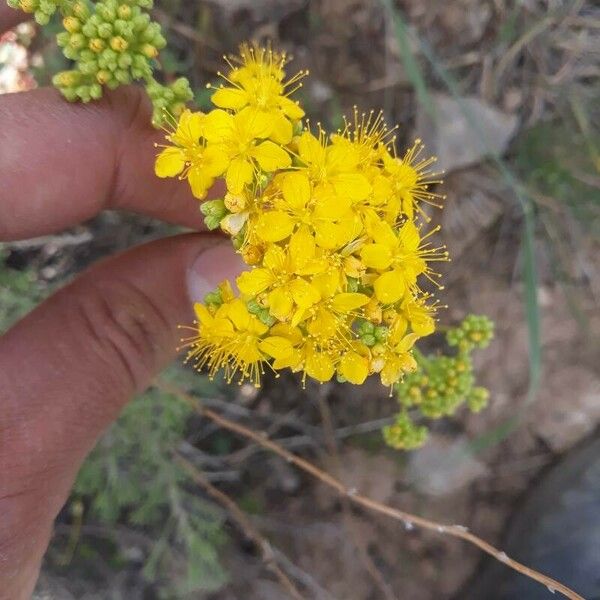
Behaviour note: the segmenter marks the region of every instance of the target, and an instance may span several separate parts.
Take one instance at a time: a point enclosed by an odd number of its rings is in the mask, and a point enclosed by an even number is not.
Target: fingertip
[[[222,242],[201,252],[194,261],[187,272],[187,288],[191,303],[202,302],[206,294],[214,290],[221,283],[226,280],[234,284],[236,277],[244,270],[245,266],[240,256],[233,249],[230,240],[223,240]]]

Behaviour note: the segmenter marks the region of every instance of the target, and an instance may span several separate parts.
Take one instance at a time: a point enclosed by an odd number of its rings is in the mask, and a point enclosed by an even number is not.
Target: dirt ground
[[[293,53],[295,67],[312,71],[302,97],[313,119],[336,125],[355,104],[365,110],[382,108],[389,122],[399,122],[401,144],[421,135],[438,156],[445,172],[446,207],[433,215],[454,260],[444,268],[441,321],[452,325],[470,312],[486,314],[497,323],[493,345],[478,354],[477,370],[482,384],[492,390],[489,408],[476,415],[463,412],[433,425],[431,439],[423,449],[403,454],[384,447],[378,433],[382,420],[393,414],[394,403],[375,381],[355,390],[335,383],[301,390],[292,376],[268,382],[259,393],[240,394],[239,404],[259,415],[271,415],[271,435],[377,500],[448,524],[461,524],[492,543],[501,544],[507,520],[538,477],[566,451],[597,433],[600,422],[600,313],[598,309],[597,218],[580,221],[570,205],[585,199],[552,187],[536,187],[519,163],[521,140],[536,125],[566,123],[585,138],[598,124],[599,103],[592,102],[599,90],[600,9],[591,2],[480,0],[405,0],[397,3],[409,27],[408,48],[417,62],[417,77],[406,60],[396,22],[378,0],[211,0],[189,4],[174,0],[161,2],[156,14],[168,32],[174,57],[198,89],[214,79],[222,54],[248,38],[268,39]],[[261,505],[253,519],[310,598],[326,600],[457,599],[482,564],[482,553],[460,542],[414,529],[356,510],[282,460],[245,445],[222,459],[227,468],[237,471],[237,481],[222,487],[242,504],[249,499]],[[63,236],[13,246],[12,261],[30,264],[50,283],[60,281],[98,257],[173,230],[148,220],[109,213]],[[530,362],[523,278],[522,209],[499,163],[488,157],[439,70],[448,72],[491,146],[531,193],[537,214],[535,252],[539,282],[537,300],[541,313],[542,373],[534,397],[530,396]],[[267,571],[244,536],[232,525],[224,560],[232,581],[208,600],[282,600],[287,597]],[[587,175],[589,154],[572,168],[596,193],[600,188],[598,172]],[[501,442],[493,439],[514,416],[517,425]],[[431,102],[445,118],[431,123],[424,106]],[[323,429],[323,409],[330,409],[334,438]],[[45,584],[69,590],[68,583],[47,573]],[[418,94],[419,76],[426,85],[425,99]],[[85,598],[108,597],[91,592]]]

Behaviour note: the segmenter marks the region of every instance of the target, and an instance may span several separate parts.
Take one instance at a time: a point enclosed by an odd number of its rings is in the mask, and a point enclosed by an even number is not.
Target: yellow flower
[[[308,226],[314,232],[316,244],[322,248],[329,249],[339,248],[360,234],[363,225],[351,209],[350,203],[345,202],[327,189],[312,187],[307,171],[300,170],[284,174],[276,180],[281,189],[281,197],[271,199],[274,210],[265,211],[258,217],[254,231],[259,238],[266,242],[275,242],[284,240],[299,226]]]
[[[369,352],[367,347],[361,344],[354,344],[354,348],[345,352],[343,355],[337,368],[338,373],[348,381],[356,385],[363,384],[369,373],[370,369]]]
[[[241,67],[233,68],[229,76],[221,75],[231,87],[220,87],[212,96],[211,100],[217,107],[238,111],[249,107],[258,119],[267,119],[271,128],[266,136],[281,144],[287,144],[292,140],[293,130],[292,121],[296,121],[304,117],[304,110],[288,97],[300,86],[299,81],[306,74],[302,71],[285,83],[283,68],[286,61],[285,56],[266,49],[244,46],[241,50]]]
[[[187,359],[195,361],[196,368],[208,367],[210,377],[214,376],[218,370],[224,369],[226,379],[230,382],[236,377],[240,380],[249,379],[258,387],[263,369],[263,364],[268,358],[259,348],[263,336],[268,331],[268,327],[248,312],[244,303],[239,299],[232,299],[222,304],[213,316],[204,305],[198,303],[194,306],[198,321],[198,333],[187,343],[190,347]]]
[[[367,229],[373,241],[362,246],[360,253],[361,260],[365,266],[381,273],[373,282],[375,295],[382,304],[392,304],[400,300],[406,292],[415,286],[418,275],[425,274],[431,277],[427,262],[441,260],[448,260],[447,252],[442,248],[430,248],[421,245],[422,241],[419,230],[412,221],[406,221],[397,233],[387,222],[372,217],[368,217]]]
[[[267,303],[272,316],[283,322],[291,320],[292,325],[297,325],[303,318],[307,309],[320,300],[320,294],[317,288],[305,279],[305,276],[324,271],[327,267],[327,262],[317,256],[314,239],[306,227],[301,227],[291,238],[287,252],[279,246],[271,245],[266,251],[263,258],[263,266],[243,273],[237,279],[238,288],[245,296],[254,297],[267,291]]]
[[[269,134],[270,123],[268,119],[247,108],[236,114],[232,115],[220,109],[215,109],[206,115],[204,126],[204,134],[210,145],[215,144],[225,153],[229,161],[226,172],[225,179],[229,192],[235,195],[241,194],[245,185],[249,184],[255,177],[259,170],[269,173],[289,167],[291,163],[290,155],[280,146],[269,140],[264,140]]]
[[[310,178],[316,185],[316,191],[317,197],[335,195],[347,206],[354,201],[364,200],[371,191],[371,187],[366,177],[358,171],[360,159],[360,154],[352,145],[340,144],[327,144],[325,134],[320,130],[318,139],[309,131],[304,131],[300,136],[297,143],[298,149],[298,157],[307,167]]]
[[[286,55],[244,44],[237,59],[232,58],[223,85],[212,93],[214,109],[206,115],[184,111],[156,162],[158,176],[188,178],[196,196],[202,197],[217,176],[225,179],[227,191],[223,198],[203,207],[211,227],[218,225],[233,238],[235,248],[251,268],[237,277],[238,298],[229,284],[222,284],[206,298],[206,305],[196,305],[198,324],[190,341],[189,355],[199,369],[206,365],[211,376],[222,368],[227,379],[251,379],[257,386],[265,366],[277,371],[285,368],[324,383],[337,374],[340,379],[360,386],[371,373],[378,373],[384,386],[392,386],[418,366],[412,353],[416,340],[435,331],[435,305],[420,288],[423,277],[435,283],[437,275],[429,266],[433,261],[448,260],[446,249],[432,247],[428,239],[438,228],[422,236],[421,221],[427,218],[419,203],[435,204],[438,196],[428,189],[438,181],[429,169],[433,161],[418,159],[422,148],[419,141],[399,159],[394,150],[394,129],[388,129],[379,113],[358,114],[333,136],[300,128],[303,109],[289,98],[303,73],[288,80],[285,74]]]
[[[415,208],[428,222],[429,218],[418,203],[423,202],[440,209],[440,202],[446,197],[430,191],[430,187],[441,182],[438,175],[430,170],[431,165],[436,162],[436,158],[418,159],[424,147],[418,138],[401,159],[392,155],[386,146],[380,147],[384,173],[389,180],[394,196],[401,201],[401,211],[410,219],[414,218]]]
[[[180,178],[187,178],[194,196],[199,199],[203,199],[206,195],[209,188],[214,184],[215,178],[224,173],[228,163],[228,157],[219,147],[207,146],[202,138],[204,130],[205,115],[187,110],[181,114],[175,130],[166,137],[173,145],[164,147],[157,157],[155,165],[155,172],[157,176],[162,178],[180,176]]]
[[[402,378],[403,374],[415,371],[417,367],[416,361],[412,355],[411,350],[414,344],[420,336],[414,333],[406,334],[406,322],[399,318],[395,325],[391,328],[390,333],[385,343],[375,345],[372,349],[373,356],[371,362],[371,368],[373,372],[379,373],[381,381],[384,386],[392,386]]]
[[[331,379],[335,371],[334,357],[340,353],[341,348],[333,348],[325,349],[314,340],[304,336],[299,328],[284,324],[277,324],[272,327],[270,333],[275,334],[266,338],[261,345],[261,350],[274,359],[272,366],[277,370],[290,367],[294,372],[302,370],[304,374],[303,381],[308,376],[321,382],[325,382]]]
[[[380,147],[385,146],[394,141],[393,137],[396,127],[390,129],[384,121],[382,110],[377,113],[372,110],[367,113],[360,113],[357,107],[354,107],[352,123],[344,115],[344,128],[341,132],[331,135],[333,145],[352,147],[352,152],[358,153],[358,164],[363,171],[378,164],[381,158]]]

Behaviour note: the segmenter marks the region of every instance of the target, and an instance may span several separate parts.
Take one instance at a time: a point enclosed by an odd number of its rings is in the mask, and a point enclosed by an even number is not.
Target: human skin
[[[192,305],[222,280],[237,276],[243,264],[224,239],[209,233],[190,233],[152,242],[99,262],[39,306],[0,338],[0,600],[26,600],[32,594],[56,516],[64,504],[81,463],[98,438],[134,394],[146,388],[156,374],[174,358],[178,339],[177,324],[192,322]],[[67,103],[55,90],[45,89],[0,96],[0,242],[51,234],[92,217],[105,209],[130,210],[198,230],[203,228],[196,201],[178,179],[160,180],[153,174],[154,145],[163,135],[150,127],[150,105],[141,88],[127,87],[106,95],[103,100],[87,105]],[[0,0],[0,32],[14,26],[24,16],[10,9]]]

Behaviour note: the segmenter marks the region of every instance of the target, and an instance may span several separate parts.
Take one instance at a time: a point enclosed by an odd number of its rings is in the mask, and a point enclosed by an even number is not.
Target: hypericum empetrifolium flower
[[[413,352],[414,343],[435,331],[435,304],[422,288],[423,282],[439,287],[432,263],[449,259],[445,249],[432,246],[429,238],[437,229],[424,233],[427,220],[418,202],[432,202],[439,197],[427,188],[438,180],[429,170],[432,160],[418,160],[420,142],[400,158],[394,149],[395,130],[388,129],[380,115],[358,113],[333,135],[300,121],[305,112],[290,96],[305,73],[285,79],[286,57],[269,49],[243,45],[239,57],[228,60],[230,69],[211,97],[216,108],[205,114],[186,111],[167,129],[167,144],[156,157],[157,176],[186,178],[194,195],[202,201],[215,178],[223,177],[227,190],[225,197],[200,204],[210,230],[218,226],[232,237],[233,245],[250,268],[237,278],[238,297],[225,284],[196,306],[198,320],[194,336],[188,339],[189,357],[199,367],[207,366],[212,376],[222,368],[227,379],[250,380],[258,386],[264,370],[291,369],[323,383],[334,377],[358,385],[375,373],[389,389],[418,367]]]

